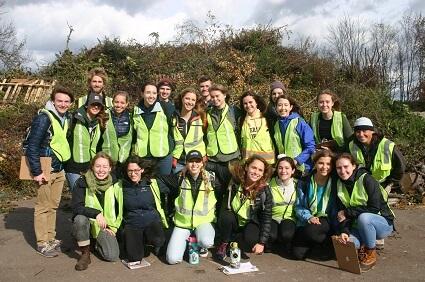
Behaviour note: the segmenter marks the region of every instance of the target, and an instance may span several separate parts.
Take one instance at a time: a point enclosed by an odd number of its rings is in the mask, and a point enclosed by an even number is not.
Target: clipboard
[[[357,251],[353,242],[348,242],[344,244],[338,241],[338,236],[332,236],[332,241],[334,248],[339,268],[346,271],[357,274],[361,274],[360,264],[359,264]]]
[[[19,177],[20,180],[33,180],[33,175],[31,174],[29,165],[28,160],[26,156],[21,156],[20,170]],[[50,173],[52,169],[51,166],[52,162],[52,158],[50,157],[40,157],[40,162],[42,171],[43,171],[47,181],[50,181]]]

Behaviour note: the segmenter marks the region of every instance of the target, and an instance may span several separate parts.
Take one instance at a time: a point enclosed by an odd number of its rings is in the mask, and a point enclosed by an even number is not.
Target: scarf
[[[92,170],[88,170],[85,176],[86,181],[87,185],[87,189],[89,189],[89,191],[93,193],[100,192],[105,192],[112,184],[112,176],[110,175],[105,179],[104,180],[100,180],[96,178]]]

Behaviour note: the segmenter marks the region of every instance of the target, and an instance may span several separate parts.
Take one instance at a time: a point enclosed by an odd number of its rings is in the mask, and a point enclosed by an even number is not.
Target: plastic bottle
[[[238,268],[240,267],[241,253],[240,249],[238,247],[238,243],[236,242],[232,242],[230,245],[230,266],[233,268]]]
[[[194,236],[190,236],[188,240],[188,245],[189,259],[189,263],[194,265],[199,264],[199,249],[196,237]]]

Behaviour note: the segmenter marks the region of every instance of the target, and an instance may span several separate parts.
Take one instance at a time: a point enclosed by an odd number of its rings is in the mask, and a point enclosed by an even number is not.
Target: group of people
[[[206,76],[199,78],[199,92],[193,88],[185,88],[172,100],[174,85],[170,79],[162,79],[157,83],[148,82],[142,88],[139,101],[130,109],[130,95],[124,91],[116,91],[111,99],[104,93],[108,75],[102,68],[95,68],[88,73],[89,93],[78,99],[77,108],[71,115],[70,109],[74,98],[69,89],[57,85],[43,109],[34,118],[24,148],[34,180],[39,185],[34,214],[34,226],[37,242],[36,252],[46,257],[56,257],[62,242],[55,237],[56,213],[66,178],[72,194],[73,222],[72,233],[82,253],[74,269],[85,270],[90,263],[91,246],[105,260],[114,261],[124,257],[129,265],[138,265],[149,251],[159,256],[164,249],[167,262],[174,265],[183,261],[189,236],[196,236],[203,258],[215,244],[215,258],[222,260],[227,256],[230,241],[241,241],[244,250],[258,254],[268,251],[283,251],[292,254],[295,259],[304,259],[313,246],[326,244],[332,234],[337,234],[342,242],[353,241],[358,249],[360,264],[366,270],[376,264],[376,240],[389,236],[394,229],[394,215],[387,203],[388,192],[383,188],[400,179],[406,167],[403,156],[393,142],[383,137],[369,118],[361,117],[355,121],[353,130],[344,113],[340,111],[340,99],[329,89],[317,95],[318,111],[312,114],[310,124],[304,120],[301,108],[281,81],[271,83],[268,105],[256,92],[248,91],[241,95],[238,106],[228,105],[230,94],[223,85],[215,84]],[[52,157],[52,171],[42,171],[40,161],[41,156]],[[168,237],[166,230],[172,230]]]

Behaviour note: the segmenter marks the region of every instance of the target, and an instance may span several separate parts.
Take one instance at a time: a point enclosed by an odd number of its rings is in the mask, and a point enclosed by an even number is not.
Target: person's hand
[[[341,234],[338,238],[339,242],[345,244],[349,241],[349,235],[345,233],[341,233]]]
[[[96,217],[96,221],[100,228],[104,230],[106,229],[107,225],[107,224],[106,220],[102,214],[103,213],[99,213]]]
[[[45,176],[43,172],[40,175],[36,176],[33,177],[33,180],[37,182],[40,185],[44,184],[48,182],[46,177]]]
[[[104,231],[108,233],[110,235],[114,237],[116,236],[115,232],[112,230],[108,228],[104,229]]]
[[[320,219],[317,217],[311,217],[308,221],[310,224],[321,225]]]
[[[346,218],[344,210],[340,210],[337,215],[337,218],[338,222],[344,222],[342,221],[346,220]]]
[[[262,254],[264,251],[264,245],[259,243],[257,243],[257,245],[256,243],[252,249],[252,252],[256,254]]]
[[[172,161],[172,168],[176,168],[178,160],[175,158],[173,158]]]

